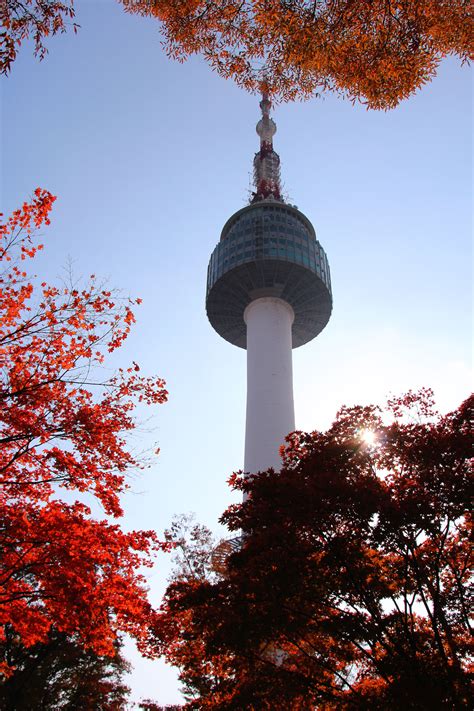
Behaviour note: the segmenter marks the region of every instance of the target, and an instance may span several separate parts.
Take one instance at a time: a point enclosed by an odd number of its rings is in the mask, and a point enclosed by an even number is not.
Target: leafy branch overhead
[[[264,87],[277,99],[286,101],[325,92],[335,92],[375,109],[389,109],[410,96],[435,76],[440,59],[449,55],[458,56],[463,63],[473,58],[473,9],[469,0],[311,0],[231,0],[118,0],[127,12],[156,20],[164,39],[164,49],[170,57],[181,61],[198,53],[223,77],[233,79],[246,90],[257,92]],[[69,24],[76,30],[72,0],[6,0],[1,6],[0,14],[4,28],[0,62],[1,71],[8,73],[20,43],[28,37],[33,37],[36,54],[42,57],[45,51],[44,39],[49,35],[65,31]]]

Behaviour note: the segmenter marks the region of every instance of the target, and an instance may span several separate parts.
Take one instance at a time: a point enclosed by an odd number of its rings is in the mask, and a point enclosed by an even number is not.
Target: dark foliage
[[[167,658],[181,668],[181,676],[189,693],[189,709],[341,709],[400,710],[467,709],[472,707],[472,642],[469,612],[472,592],[471,529],[471,399],[446,417],[433,414],[428,390],[417,395],[411,394],[390,402],[391,424],[386,423],[377,407],[344,408],[328,432],[296,433],[289,437],[281,473],[268,471],[246,480],[234,475],[232,484],[249,495],[245,503],[230,508],[222,517],[232,531],[243,531],[243,547],[228,558],[226,575],[217,581],[177,580],[168,587],[156,635]]]
[[[60,709],[72,711],[119,711],[127,708],[127,699],[130,691],[123,681],[123,676],[131,667],[120,653],[120,646],[116,644],[116,654],[112,657],[104,657],[83,649],[77,641],[55,630],[50,631],[49,642],[26,648],[22,645],[18,637],[11,628],[7,628],[6,639],[0,646],[0,653],[3,659],[13,671],[0,687],[0,708],[4,711],[56,711]]]

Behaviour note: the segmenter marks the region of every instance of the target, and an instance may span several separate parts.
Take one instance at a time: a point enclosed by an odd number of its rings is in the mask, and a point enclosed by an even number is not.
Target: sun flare
[[[376,434],[371,430],[366,429],[361,431],[360,436],[360,437],[365,444],[369,446],[373,446],[376,443],[377,439]]]

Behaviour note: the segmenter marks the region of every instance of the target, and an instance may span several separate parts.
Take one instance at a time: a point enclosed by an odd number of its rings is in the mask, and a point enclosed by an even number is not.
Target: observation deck
[[[263,297],[277,297],[287,302],[293,309],[295,316],[292,328],[292,347],[296,348],[310,341],[320,333],[329,321],[332,309],[332,296],[329,266],[325,252],[316,238],[314,228],[306,217],[294,207],[274,198],[261,199],[238,211],[228,220],[222,231],[220,241],[211,255],[207,278],[206,309],[211,325],[227,341],[241,348],[246,348],[246,326],[243,316],[245,309],[253,300]]]

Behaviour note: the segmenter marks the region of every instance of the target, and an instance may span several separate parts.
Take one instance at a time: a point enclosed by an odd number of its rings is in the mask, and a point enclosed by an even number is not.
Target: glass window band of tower
[[[221,336],[238,347],[246,348],[246,328],[243,316],[246,306],[254,299],[264,297],[281,298],[291,305],[295,314],[292,330],[293,348],[299,347],[319,334],[327,324],[332,310],[332,298],[329,268],[325,253],[315,236],[314,229],[308,219],[295,208],[275,200],[266,200],[257,202],[240,210],[231,217],[223,228],[220,241],[212,254],[208,269],[206,304],[207,315],[212,325]]]
[[[304,215],[291,206],[272,201],[259,203],[254,206],[244,208],[231,217],[223,228],[220,241],[211,256],[208,270],[207,289],[208,294],[214,284],[227,272],[244,263],[265,260],[281,260],[300,265],[313,272],[331,292],[330,272],[326,255],[316,238],[313,227]]]

